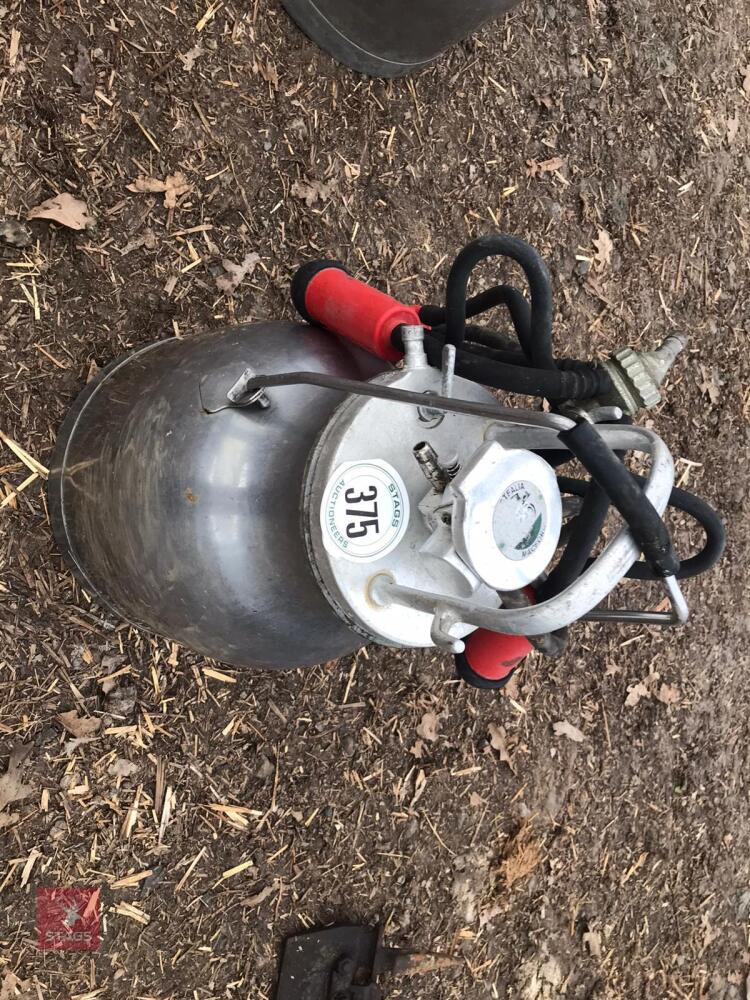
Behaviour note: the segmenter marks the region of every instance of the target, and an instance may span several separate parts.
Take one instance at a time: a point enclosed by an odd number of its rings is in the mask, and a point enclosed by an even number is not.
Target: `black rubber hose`
[[[539,369],[489,360],[485,355],[480,355],[458,348],[455,369],[457,375],[488,386],[506,391],[557,401],[576,399],[585,399],[601,395],[610,378],[604,370],[594,369],[588,372],[575,372]],[[424,344],[429,363],[435,367],[441,367],[442,346],[437,340],[427,337]],[[397,327],[391,340],[397,348],[403,352],[403,342]]]
[[[670,535],[662,519],[627,469],[597,431],[594,425],[584,421],[569,430],[560,432],[559,439],[584,466],[594,480],[606,492],[611,502],[624,518],[644,556],[658,576],[667,577],[678,573],[680,563],[674,551]]]
[[[605,491],[595,481],[591,480],[585,493],[579,515],[571,521],[569,534],[565,549],[558,563],[541,587],[545,600],[555,596],[574,582],[583,571],[594,551],[596,544],[603,529],[610,506],[609,499]],[[623,425],[632,425],[632,418],[628,415],[623,415],[618,422]],[[624,462],[627,451],[614,451],[619,462]]]
[[[461,350],[478,349],[488,351],[487,357],[492,358],[496,361],[508,359],[508,364],[528,365],[528,361],[523,351],[519,349],[517,340],[497,330],[488,330],[484,327],[469,323],[466,328],[466,338],[461,346]],[[425,329],[425,338],[431,337],[443,344],[445,343],[445,324]]]
[[[467,319],[485,312],[500,305],[506,305],[520,344],[524,353],[530,352],[531,332],[531,309],[524,295],[516,287],[501,284],[492,287],[468,299],[465,308],[465,315]],[[446,308],[435,305],[424,305],[419,310],[420,320],[432,327],[442,326],[446,321]],[[466,327],[465,336],[470,337],[469,329]],[[526,359],[531,360],[530,353]]]
[[[466,326],[466,336],[461,349],[473,354],[481,355],[493,360],[516,365],[529,366],[525,355],[502,333],[471,324]],[[557,362],[559,370],[591,375],[595,378],[599,393],[604,394],[611,390],[611,378],[604,368],[595,363],[585,362],[574,359],[565,358]],[[446,340],[445,326],[438,326],[425,332],[425,336],[436,338],[442,346]]]
[[[680,561],[680,567],[675,575],[678,580],[686,579],[697,576],[711,569],[720,559],[724,551],[726,543],[726,530],[724,524],[718,515],[707,502],[687,491],[674,487],[670,493],[669,506],[684,513],[696,521],[705,532],[705,546],[695,555]],[[585,497],[590,486],[590,482],[570,477],[561,476],[557,479],[560,492]],[[646,562],[636,562],[625,574],[628,578],[642,580],[656,580],[660,578]],[[631,473],[635,481],[641,484],[645,483],[645,478]],[[590,565],[593,560],[589,559],[585,565]]]
[[[537,597],[539,601],[550,599],[563,591],[581,575],[587,564],[603,528],[610,505],[609,496],[596,482],[590,482],[585,492],[582,506],[580,511],[573,521],[565,548],[557,564],[546,579],[537,590]]]
[[[520,348],[518,340],[512,338],[508,335],[498,331],[469,323],[466,328],[466,336],[463,346],[469,343],[491,350],[506,350],[515,352],[521,364],[528,365],[530,361]],[[436,329],[445,333],[445,326]]]
[[[528,363],[526,357],[518,348],[516,344],[499,335],[494,338],[491,345],[474,339],[474,334],[482,328],[467,326],[467,337],[461,347],[462,351],[484,357],[490,360],[520,366],[527,367]],[[442,325],[425,331],[425,341],[431,340],[440,345],[441,351],[446,342],[445,329]],[[489,341],[490,337],[483,335],[481,341]],[[484,331],[485,335],[490,331]]]
[[[555,370],[556,366],[552,351],[553,300],[550,275],[541,257],[531,246],[521,239],[501,234],[480,237],[467,245],[457,256],[451,268],[447,282],[445,318],[448,342],[459,348],[464,338],[466,322],[467,289],[470,276],[474,268],[480,261],[493,256],[504,256],[515,260],[523,268],[529,287],[531,304],[529,327],[529,344],[523,346],[534,367]]]

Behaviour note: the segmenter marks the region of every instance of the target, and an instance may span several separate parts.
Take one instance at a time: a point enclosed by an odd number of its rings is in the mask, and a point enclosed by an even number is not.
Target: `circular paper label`
[[[409,499],[402,479],[393,467],[381,460],[369,460],[342,464],[327,483],[320,508],[320,520],[324,544],[328,552],[351,560],[365,562],[373,561],[392,551],[401,539],[409,521]]]
[[[542,491],[533,483],[527,480],[518,480],[507,487],[502,494],[495,508],[493,519],[494,536],[499,549],[506,558],[517,561],[527,558],[538,549],[544,537],[547,523],[547,505]]]

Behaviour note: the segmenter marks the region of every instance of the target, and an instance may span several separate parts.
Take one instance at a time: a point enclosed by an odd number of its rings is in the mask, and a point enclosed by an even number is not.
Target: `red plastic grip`
[[[391,333],[400,324],[421,325],[417,309],[403,304],[384,293],[352,277],[339,267],[326,267],[312,276],[304,293],[304,307],[311,321],[336,334],[353,342],[370,353],[390,362],[398,361],[403,355],[391,344]]]
[[[525,636],[513,635],[493,632],[485,629],[478,629],[467,637],[464,655],[468,664],[475,673],[488,680],[500,680],[507,676],[534,648]]]

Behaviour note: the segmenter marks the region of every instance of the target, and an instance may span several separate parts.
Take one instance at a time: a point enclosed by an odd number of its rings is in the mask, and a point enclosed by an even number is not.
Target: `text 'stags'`
[[[38,947],[43,950],[97,950],[100,945],[100,888],[52,887],[38,887],[36,893],[36,921],[38,936]]]

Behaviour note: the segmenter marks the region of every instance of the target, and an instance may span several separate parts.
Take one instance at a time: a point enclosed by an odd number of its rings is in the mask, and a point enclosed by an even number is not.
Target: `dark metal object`
[[[486,22],[501,15],[516,4],[519,0],[405,0],[281,0],[287,11],[308,36],[337,60],[356,70],[374,76],[393,77],[415,70],[436,58],[443,50],[465,38]]]
[[[308,326],[284,323],[261,323],[196,337],[158,342],[115,361],[81,392],[60,431],[48,487],[55,539],[87,592],[121,617],[177,640],[205,655],[239,666],[285,667],[312,664],[345,655],[362,642],[336,615],[322,594],[309,565],[301,529],[301,496],[305,464],[316,437],[342,399],[341,393],[295,388],[275,390],[271,408],[233,406],[210,416],[202,406],[199,385],[208,372],[226,395],[250,361],[259,357],[268,373],[301,366],[337,376],[371,377],[387,365],[324,332]]]
[[[380,928],[344,925],[296,935],[286,939],[275,1000],[382,1000],[384,994],[375,980],[384,975],[414,975],[439,971],[458,966],[460,961],[444,955],[403,951],[382,947]]]

